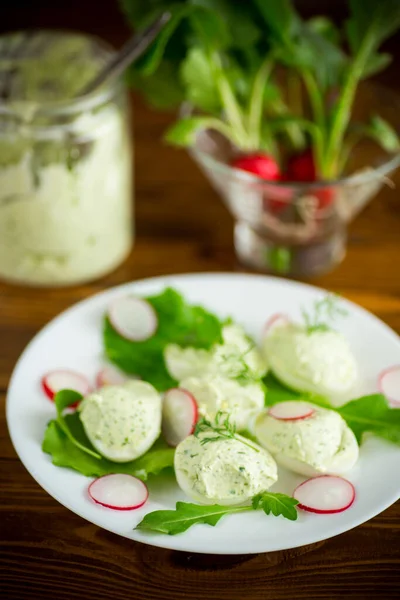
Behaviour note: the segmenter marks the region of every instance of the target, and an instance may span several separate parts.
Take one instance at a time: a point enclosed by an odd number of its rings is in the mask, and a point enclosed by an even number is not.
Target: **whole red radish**
[[[289,180],[295,182],[310,183],[318,181],[314,159],[311,149],[307,149],[307,150],[299,154],[292,156],[289,160],[286,174],[285,175],[286,180]],[[312,193],[318,200],[318,208],[323,209],[329,206],[334,201],[334,189],[329,186],[312,191]]]
[[[235,158],[231,165],[235,168],[240,169],[253,174],[263,179],[271,181],[275,181],[280,179],[280,169],[278,164],[274,158],[267,154],[257,153]]]

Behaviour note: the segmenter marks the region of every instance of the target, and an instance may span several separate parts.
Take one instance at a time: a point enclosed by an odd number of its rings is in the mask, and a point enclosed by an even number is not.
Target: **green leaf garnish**
[[[204,417],[202,417],[197,423],[194,432],[194,436],[200,439],[200,444],[203,445],[228,439],[235,439],[259,453],[259,449],[237,436],[235,424],[231,422],[228,414],[221,411],[217,411],[214,421],[211,421]],[[213,435],[199,437],[203,433],[212,433]]]
[[[335,410],[344,418],[348,425],[353,431],[360,444],[365,433],[370,433],[394,443],[400,446],[400,410],[396,408],[390,408],[386,399],[382,394],[372,394],[353,400]]]
[[[73,434],[68,425],[68,423],[63,413],[65,409],[81,401],[83,399],[83,395],[73,390],[60,390],[55,396],[54,400],[57,412],[57,417],[56,422],[61,430],[64,432],[70,443],[76,446],[81,451],[97,459],[102,457],[92,449],[90,444],[86,445],[80,442]]]
[[[252,502],[253,509],[257,509],[260,508],[268,515],[272,513],[275,517],[281,515],[290,520],[297,520],[297,512],[296,507],[298,504],[298,500],[281,493],[272,493],[267,491],[259,494],[253,497]]]
[[[146,298],[157,313],[158,325],[156,333],[148,340],[141,342],[132,342],[122,337],[115,331],[107,318],[105,319],[103,339],[106,353],[109,359],[125,372],[138,375],[144,380],[152,384],[157,390],[162,391],[174,387],[177,383],[169,374],[165,364],[163,353],[164,349],[170,342],[183,347],[191,346],[197,348],[209,349],[214,345],[222,342],[222,329],[223,323],[215,316],[200,306],[190,306],[178,292],[170,288],[166,288],[161,294]]]
[[[192,526],[198,524],[207,524],[214,527],[224,515],[262,509],[267,515],[271,514],[293,520],[297,520],[297,511],[295,507],[298,503],[295,499],[280,493],[263,492],[252,498],[252,506],[223,506],[218,504],[209,506],[198,505],[189,503],[177,502],[175,510],[163,510],[151,512],[146,515],[136,528],[143,531],[149,531],[171,535],[175,535],[184,532]]]
[[[47,427],[42,446],[43,451],[51,455],[53,464],[60,467],[73,469],[88,477],[97,477],[111,473],[125,473],[133,475],[146,481],[149,475],[155,475],[167,468],[173,468],[175,450],[171,448],[160,438],[145,455],[135,460],[125,463],[117,463],[100,456],[94,450],[87,452],[93,448],[86,435],[77,412],[65,415],[65,423],[63,428],[57,420],[51,420]]]
[[[325,408],[331,409],[332,406],[328,399],[322,396],[309,392],[300,392],[289,388],[281,382],[270,372],[264,377],[263,382],[265,389],[265,406],[272,406],[277,403],[281,402],[294,400],[307,401],[322,407]]]
[[[331,329],[331,324],[335,319],[348,315],[347,311],[340,305],[340,298],[334,294],[329,294],[321,299],[316,301],[311,311],[309,312],[302,308],[302,314],[307,332],[308,333],[312,333],[316,331],[327,331]]]

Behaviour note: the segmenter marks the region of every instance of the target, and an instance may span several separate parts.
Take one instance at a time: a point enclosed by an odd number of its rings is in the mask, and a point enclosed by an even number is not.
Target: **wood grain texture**
[[[80,600],[91,597],[101,600],[243,600],[337,600],[348,597],[354,600],[390,599],[400,598],[400,503],[395,505],[364,525],[328,541],[295,550],[252,556],[225,557],[196,555],[157,549],[129,541],[99,529],[66,510],[40,488],[20,463],[9,441],[4,413],[5,393],[14,364],[29,340],[52,318],[72,304],[113,285],[146,277],[175,273],[211,271],[242,271],[235,258],[232,245],[232,220],[199,171],[186,155],[161,144],[160,137],[172,117],[145,109],[140,99],[135,98],[136,195],[137,241],[132,255],[118,270],[104,279],[85,286],[66,289],[42,290],[0,284],[0,596],[6,600]],[[346,259],[334,272],[314,280],[315,284],[340,293],[370,310],[400,333],[400,209],[398,193],[386,188],[352,225],[349,232],[349,250]],[[57,3],[46,0],[41,2],[16,2],[0,20],[0,27],[7,29],[37,26],[72,27],[91,31],[119,44],[128,33],[113,1],[86,1],[84,11],[79,2]],[[384,75],[387,82],[400,88],[396,67]],[[398,40],[392,47],[400,59],[400,44]]]

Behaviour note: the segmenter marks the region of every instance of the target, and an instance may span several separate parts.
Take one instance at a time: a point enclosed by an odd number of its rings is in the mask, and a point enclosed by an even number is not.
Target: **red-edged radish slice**
[[[281,402],[274,405],[269,409],[268,414],[272,417],[279,420],[290,421],[300,420],[305,419],[312,416],[315,412],[314,408],[307,403],[302,401],[284,401],[286,402]]]
[[[129,474],[109,474],[98,478],[89,485],[88,492],[90,497],[97,503],[105,507],[122,511],[137,509],[144,505],[148,498],[148,490],[146,485],[139,479]]]
[[[69,389],[80,393],[84,396],[88,394],[91,390],[91,387],[87,379],[79,373],[67,370],[55,370],[44,375],[42,379],[42,386],[45,393],[52,401],[55,395],[60,391],[64,389]]]
[[[291,322],[288,316],[284,314],[278,313],[270,317],[270,318],[266,323],[264,327],[264,336],[269,335],[275,330],[275,328],[288,325]]]
[[[309,512],[321,514],[330,514],[342,512],[350,507],[354,502],[356,493],[353,485],[347,480],[337,476],[323,475],[308,480],[300,484],[295,490],[293,496],[299,503],[299,508]]]
[[[391,404],[396,406],[400,406],[400,365],[396,365],[389,368],[383,371],[380,375],[378,379],[378,387],[380,391],[387,399]]]
[[[192,394],[186,390],[181,388],[174,388],[167,391],[164,396],[162,418],[162,431],[166,441],[170,446],[175,447],[187,437],[193,433],[198,419],[198,409],[196,401]]]
[[[96,377],[96,387],[99,388],[106,386],[113,385],[122,385],[129,380],[127,376],[113,366],[107,366],[99,371]]]
[[[111,323],[115,330],[123,337],[131,341],[144,341],[153,336],[157,329],[158,321],[156,313],[151,305],[145,300],[132,296],[125,296],[114,301],[109,310],[108,315]]]

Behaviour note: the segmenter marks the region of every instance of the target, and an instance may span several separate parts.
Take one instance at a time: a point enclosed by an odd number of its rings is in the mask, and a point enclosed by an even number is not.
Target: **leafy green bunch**
[[[166,133],[167,140],[178,145],[193,145],[199,130],[210,129],[218,131],[242,152],[265,151],[277,158],[282,147],[287,153],[311,146],[318,177],[327,180],[338,177],[344,169],[353,147],[365,136],[372,138],[390,152],[398,150],[399,142],[394,129],[380,117],[372,114],[369,123],[357,123],[352,118],[352,110],[358,86],[361,81],[385,68],[391,60],[390,54],[379,52],[380,45],[400,27],[400,3],[396,0],[349,0],[349,16],[340,28],[325,16],[302,20],[290,0],[150,0],[145,4],[136,0],[121,0],[122,7],[132,25],[140,31],[165,10],[171,11],[171,18],[145,55],[129,73],[129,82],[142,92],[152,105],[164,108],[177,106],[184,101],[188,101],[195,111],[189,116],[184,116]]]

